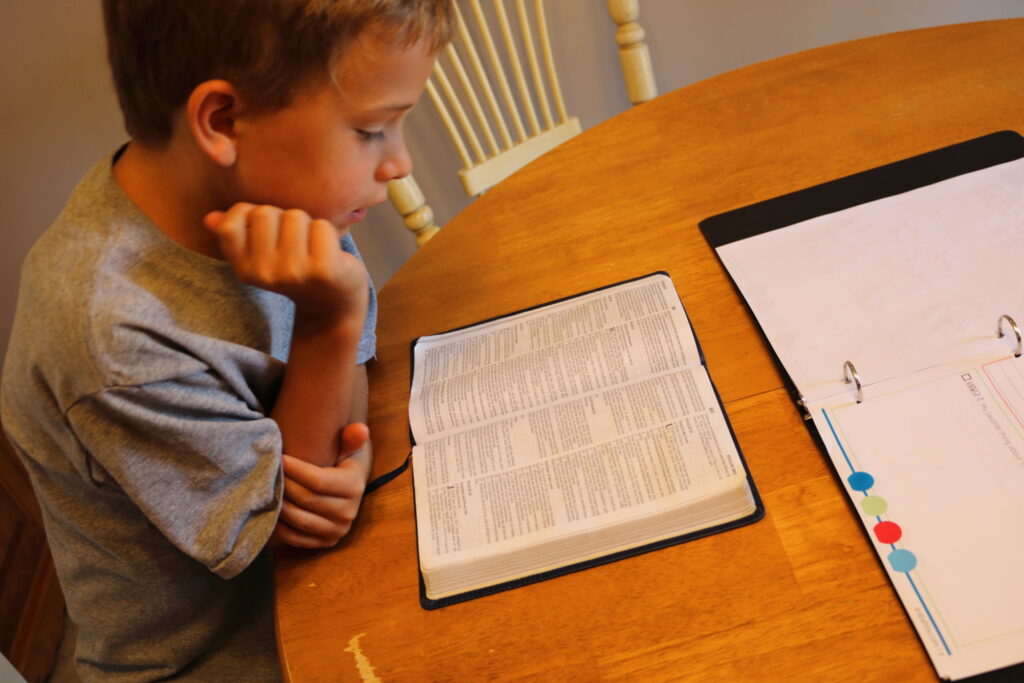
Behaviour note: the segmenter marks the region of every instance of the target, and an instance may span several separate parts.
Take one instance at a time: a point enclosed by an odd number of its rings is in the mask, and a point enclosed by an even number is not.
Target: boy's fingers
[[[323,538],[338,538],[347,531],[347,525],[333,522],[329,519],[310,512],[284,500],[279,519],[292,529],[300,533]]]
[[[300,484],[306,488],[316,488],[322,486],[322,474],[320,471],[322,468],[289,455],[284,454],[282,458],[283,465],[283,469],[286,479],[286,488],[291,481]]]
[[[276,252],[282,211],[274,206],[262,205],[253,209],[249,215],[249,255],[257,258]]]
[[[204,218],[203,223],[206,228],[215,231],[226,212],[223,211],[210,211]]]
[[[364,447],[369,439],[369,429],[367,425],[363,423],[351,423],[343,429],[342,436],[342,446],[341,457],[346,457],[354,453]]]
[[[337,230],[332,223],[324,219],[316,219],[311,222],[309,228],[309,250],[312,255],[321,258],[326,258],[338,251],[341,251],[340,240]]]
[[[248,215],[254,207],[250,204],[244,203],[237,203],[224,212],[212,212],[206,216],[204,223],[217,235],[220,246],[225,255],[229,260],[234,261],[245,254],[247,238],[246,229],[246,220]],[[219,214],[219,220],[214,223],[215,214]]]
[[[302,484],[292,477],[286,477],[284,491],[284,498],[306,509],[313,509],[317,508],[321,496],[309,487]]]
[[[307,213],[300,210],[291,209],[284,212],[281,217],[280,230],[278,240],[278,245],[282,252],[293,258],[298,257],[304,257],[308,252],[309,229],[310,219]]]
[[[315,491],[323,486],[323,479],[318,467],[286,455],[283,458],[283,469],[285,476],[284,496],[295,503],[308,507],[314,503],[318,495]]]
[[[354,471],[355,467],[344,462],[333,467],[320,467],[284,454],[283,461],[285,479],[285,496],[304,507],[316,506],[318,498],[325,497],[329,500],[341,497],[348,498],[358,496],[361,492],[359,472]]]
[[[272,535],[273,540],[295,547],[311,549],[329,547],[335,545],[337,540],[331,541],[297,531],[286,524],[279,522]]]

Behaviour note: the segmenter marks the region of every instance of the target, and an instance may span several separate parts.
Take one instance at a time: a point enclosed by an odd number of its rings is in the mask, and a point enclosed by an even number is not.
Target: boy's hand
[[[341,249],[337,229],[326,219],[313,219],[303,211],[295,209],[285,211],[273,206],[237,203],[225,212],[215,211],[205,215],[204,225],[216,235],[222,251],[238,278],[245,283],[287,296],[296,303],[297,322],[312,322],[328,325],[352,318],[353,314],[364,315],[368,304],[368,279],[365,268],[357,258]]]
[[[369,474],[369,430],[364,423],[351,423],[344,428],[342,436],[342,451],[333,467],[319,467],[287,455],[283,456],[285,483],[284,499],[278,523],[272,535],[272,541],[305,548],[319,548],[332,547],[348,532],[358,512]]]

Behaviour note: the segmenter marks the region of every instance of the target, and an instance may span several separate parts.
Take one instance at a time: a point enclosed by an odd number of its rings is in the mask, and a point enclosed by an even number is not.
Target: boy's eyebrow
[[[397,112],[401,112],[413,109],[414,103],[398,103],[385,104],[378,106],[369,106],[363,109],[363,113],[370,114]]]

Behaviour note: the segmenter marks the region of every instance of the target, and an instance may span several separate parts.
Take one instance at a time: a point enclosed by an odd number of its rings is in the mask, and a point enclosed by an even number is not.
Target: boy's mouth
[[[387,200],[387,196],[383,195],[378,198],[374,198],[372,201],[361,208],[353,210],[346,214],[345,219],[346,223],[353,224],[363,221],[367,214],[369,208],[383,203]]]

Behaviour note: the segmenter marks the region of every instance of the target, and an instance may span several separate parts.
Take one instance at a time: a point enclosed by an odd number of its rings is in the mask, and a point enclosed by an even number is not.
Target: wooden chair
[[[0,616],[0,652],[29,683],[46,681],[52,671],[64,628],[64,601],[46,539],[41,512],[26,472],[0,426]]]
[[[468,196],[475,197],[541,155],[581,132],[579,120],[567,114],[552,56],[543,0],[533,0],[531,9],[524,0],[493,0],[493,11],[489,18],[478,0],[464,0],[457,4],[457,32],[455,40],[440,54],[425,88],[451,139],[464,167],[457,173]],[[628,95],[634,106],[657,95],[649,54],[638,19],[640,0],[608,0],[609,13],[618,26],[616,37]],[[389,199],[414,235],[420,247],[438,232],[432,211],[412,175],[389,183]],[[507,6],[514,4],[514,21]]]

